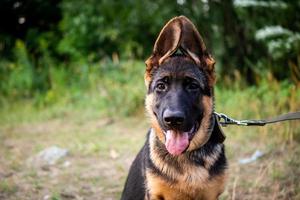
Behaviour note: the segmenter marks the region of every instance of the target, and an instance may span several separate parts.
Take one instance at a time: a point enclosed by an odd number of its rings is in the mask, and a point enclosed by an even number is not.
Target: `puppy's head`
[[[155,43],[152,55],[147,59],[146,63],[145,82],[148,89],[146,100],[146,107],[150,117],[152,126],[160,141],[164,143],[168,152],[174,155],[179,155],[187,151],[191,151],[200,147],[208,141],[213,127],[213,87],[215,82],[214,67],[214,60],[207,52],[205,45],[199,33],[190,20],[183,16],[172,18],[163,28]]]

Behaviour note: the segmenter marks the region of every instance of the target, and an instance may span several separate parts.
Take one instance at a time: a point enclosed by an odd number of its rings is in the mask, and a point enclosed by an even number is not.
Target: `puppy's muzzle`
[[[177,110],[172,110],[168,109],[164,111],[163,116],[163,120],[166,126],[171,129],[176,128],[178,128],[182,126],[185,122],[186,118],[184,112]]]

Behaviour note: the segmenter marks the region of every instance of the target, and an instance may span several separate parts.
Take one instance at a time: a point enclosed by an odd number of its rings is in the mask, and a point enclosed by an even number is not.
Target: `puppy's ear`
[[[214,70],[214,66],[215,62],[213,58],[207,53],[206,47],[199,33],[193,23],[189,19],[184,16],[180,16],[172,19],[164,26],[159,35],[155,43],[152,55],[147,59],[146,64],[146,68],[145,81],[150,80],[150,74],[152,69],[159,66],[179,48],[189,57],[200,67],[207,71],[209,76],[210,81],[209,82],[213,85],[215,81]]]
[[[180,45],[194,61],[200,67],[207,71],[210,80],[209,81],[212,86],[215,82],[215,76],[214,67],[215,61],[212,57],[207,51],[206,47],[200,34],[193,23],[187,18],[185,16],[181,16],[177,18],[181,21],[181,34]]]
[[[179,19],[178,21],[178,17],[176,17],[172,19],[163,27],[155,43],[152,54],[146,61],[146,72],[145,77],[146,81],[149,77],[150,79],[150,74],[152,69],[158,67],[162,62],[176,51],[178,47],[180,41],[181,31],[181,24]]]

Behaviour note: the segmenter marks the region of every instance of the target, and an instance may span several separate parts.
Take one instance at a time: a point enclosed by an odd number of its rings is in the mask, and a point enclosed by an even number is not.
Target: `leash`
[[[300,111],[296,111],[298,112],[293,112],[277,116],[273,118],[268,119],[254,120],[238,120],[231,118],[224,114],[215,112],[214,113],[218,120],[220,124],[224,127],[228,126],[226,125],[231,125],[250,126],[264,126],[264,125],[273,123],[291,120],[295,120],[300,119]]]

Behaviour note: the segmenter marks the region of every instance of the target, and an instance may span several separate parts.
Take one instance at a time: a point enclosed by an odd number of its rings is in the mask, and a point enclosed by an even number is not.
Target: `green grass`
[[[15,183],[10,180],[0,180],[0,193],[3,193],[12,194],[16,193],[17,189],[17,187]]]

